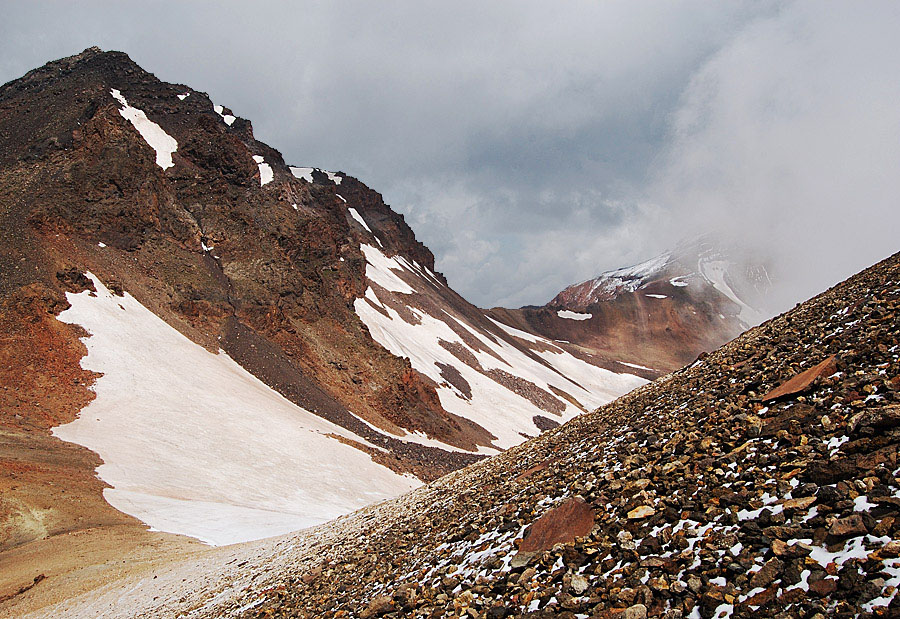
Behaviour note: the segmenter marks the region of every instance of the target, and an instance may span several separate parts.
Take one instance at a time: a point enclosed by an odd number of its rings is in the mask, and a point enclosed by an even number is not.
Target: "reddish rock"
[[[837,371],[836,356],[830,356],[822,362],[794,376],[778,387],[763,395],[761,399],[765,402],[800,393],[808,389],[815,380],[822,376],[829,376]]]
[[[533,523],[528,529],[519,548],[519,552],[538,552],[552,548],[554,544],[572,542],[575,538],[587,535],[592,529],[594,522],[594,510],[580,498],[576,497],[567,500],[558,506],[550,510]]]
[[[825,597],[833,593],[837,587],[837,581],[833,579],[823,579],[809,584],[809,590],[821,597]]]
[[[745,601],[745,605],[749,607],[753,606],[758,607],[764,606],[776,599],[779,587],[777,586],[771,586],[749,598]]]

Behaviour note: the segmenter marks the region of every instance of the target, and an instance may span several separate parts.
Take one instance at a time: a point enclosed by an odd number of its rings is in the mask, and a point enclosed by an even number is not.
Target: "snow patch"
[[[300,179],[305,180],[310,183],[313,183],[313,179],[312,174],[314,168],[308,167],[298,167],[290,166],[289,168],[291,172],[296,178]]]
[[[648,293],[644,295],[647,297],[659,299],[663,299],[667,298],[667,295],[655,294]]]
[[[220,105],[213,105],[214,111],[222,118],[226,125],[230,126],[236,121],[236,117],[230,114],[224,114],[224,107]]]
[[[366,277],[372,282],[391,292],[410,294],[416,291],[397,275],[394,270],[405,270],[404,266],[394,257],[388,257],[376,247],[366,244],[361,244],[360,248],[364,255],[367,263],[366,270]]]
[[[592,314],[583,313],[579,313],[568,310],[558,310],[557,314],[560,318],[573,320],[580,321],[587,320],[592,318]]]
[[[637,364],[621,361],[617,361],[619,364],[638,369],[650,371],[656,371],[655,369],[644,366]]]
[[[716,289],[741,308],[737,318],[747,325],[757,324],[762,321],[763,315],[745,303],[738,297],[727,283],[726,276],[730,262],[722,260],[717,260],[704,257],[699,260],[699,269],[702,276]]]
[[[264,157],[260,155],[254,155],[253,159],[258,165],[260,176],[260,183],[262,187],[274,179],[274,173],[270,165],[266,163]]]
[[[607,293],[612,294],[618,291],[633,292],[641,286],[645,279],[663,269],[669,262],[671,258],[671,253],[666,253],[636,265],[602,273],[596,278],[583,283],[593,283],[590,293],[592,297],[597,290]]]
[[[175,95],[179,98],[178,99],[183,101],[184,100],[190,95],[190,92],[186,92],[186,93]]]
[[[550,365],[544,365],[506,341],[493,339],[462,317],[445,313],[439,318],[417,311],[418,324],[407,323],[390,305],[378,308],[365,297],[355,300],[355,311],[368,328],[373,338],[394,355],[408,358],[413,368],[435,381],[442,408],[475,422],[496,436],[495,446],[504,449],[524,441],[523,435],[534,436],[539,433],[532,417],[548,414],[527,399],[490,377],[461,361],[441,344],[442,340],[460,347],[473,356],[484,370],[499,369],[518,376],[551,393],[551,386],[569,393],[586,409],[594,409],[648,381],[626,374],[618,374],[592,366],[563,351],[539,353]],[[460,397],[456,390],[446,385],[439,365],[453,366],[471,387],[471,400]],[[567,401],[559,400],[565,407],[557,420],[563,422],[581,413],[582,409]],[[478,341],[478,348],[470,347],[457,332],[462,327]],[[367,246],[366,255],[379,253],[377,249]]]
[[[504,324],[488,316],[486,316],[489,320],[508,334],[521,339],[534,343],[549,343],[546,339]]]
[[[141,110],[129,105],[125,97],[116,89],[111,89],[111,94],[123,107],[119,109],[120,115],[131,123],[144,139],[156,152],[156,162],[164,171],[174,165],[172,155],[178,148],[177,141],[163,130],[159,125],[148,119],[145,113]]]

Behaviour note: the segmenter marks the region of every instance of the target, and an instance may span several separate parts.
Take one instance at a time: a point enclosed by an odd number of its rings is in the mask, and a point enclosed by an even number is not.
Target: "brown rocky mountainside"
[[[603,273],[595,278],[567,287],[544,306],[515,309],[492,308],[489,314],[507,323],[562,343],[572,354],[579,354],[593,363],[616,370],[635,371],[649,378],[654,378],[692,362],[701,353],[713,350],[762,320],[771,283],[767,268],[737,243],[704,236],[678,245],[675,249],[637,265]]]
[[[120,53],[93,49],[50,63],[0,87],[0,448],[0,572],[0,599],[14,595],[40,574],[53,583],[64,568],[53,561],[101,546],[92,536],[116,536],[98,562],[123,554],[121,539],[139,540],[138,551],[154,553],[169,543],[177,553],[186,541],[150,535],[138,520],[110,507],[110,503],[155,528],[225,544],[305,527],[410,488],[509,447],[645,383],[644,377],[597,368],[541,337],[495,322],[448,287],[430,252],[377,192],[345,173],[287,165],[279,152],[254,138],[251,124],[187,85],[164,83]],[[248,530],[270,516],[277,527]]]
[[[740,617],[897,616],[900,606],[900,344],[900,254],[895,255],[781,316],[762,324],[697,362],[541,436],[395,500],[366,509],[333,525],[280,542],[275,553],[247,564],[222,598],[199,612],[199,616],[294,617]],[[198,607],[214,593],[199,583],[193,601]],[[156,592],[171,603],[157,612],[182,608],[175,598]]]

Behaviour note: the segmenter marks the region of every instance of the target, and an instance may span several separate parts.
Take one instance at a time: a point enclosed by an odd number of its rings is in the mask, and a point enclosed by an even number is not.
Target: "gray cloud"
[[[683,95],[650,192],[657,203],[667,205],[665,227],[687,235],[699,229],[715,229],[739,238],[774,259],[781,283],[775,305],[782,310],[900,249],[900,39],[900,4],[799,3],[747,27],[696,71]]]
[[[545,2],[479,2],[125,3],[85,2],[47,4],[6,2],[0,32],[0,81],[10,80],[39,64],[93,45],[125,51],[164,80],[190,84],[253,121],[257,136],[282,151],[289,162],[345,170],[380,191],[436,253],[439,267],[461,293],[480,305],[543,303],[564,286],[671,247],[683,236],[738,224],[766,252],[780,252],[786,281],[802,282],[811,293],[893,250],[887,224],[857,235],[874,241],[836,243],[850,208],[862,209],[870,229],[878,216],[897,229],[896,180],[897,45],[886,34],[898,31],[894,5],[577,2],[549,5]],[[823,252],[830,256],[827,269],[801,268],[819,263]],[[801,239],[811,249],[785,253]]]

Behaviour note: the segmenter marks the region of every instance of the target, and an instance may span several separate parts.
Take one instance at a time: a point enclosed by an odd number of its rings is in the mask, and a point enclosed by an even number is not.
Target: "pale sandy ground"
[[[87,531],[61,536],[25,546],[0,557],[3,586],[14,590],[32,580],[33,572],[28,570],[29,562],[46,566],[48,553],[59,558],[52,572],[32,589],[0,605],[0,619],[49,619],[142,618],[228,616],[235,605],[228,603],[247,590],[257,593],[276,585],[284,574],[303,575],[323,559],[334,561],[337,557],[328,545],[338,538],[353,540],[367,532],[373,522],[385,519],[385,510],[394,511],[420,494],[414,491],[396,501],[379,504],[314,528],[277,537],[221,547],[209,547],[182,537],[160,533],[147,533],[147,541],[122,556],[121,544],[134,546],[134,531]],[[251,603],[260,596],[251,593],[247,598]]]
[[[97,554],[107,548],[115,554],[118,542],[115,531],[75,534],[49,543],[39,551],[57,553],[61,562],[58,574],[48,574],[46,579],[27,592],[0,606],[0,619],[35,619],[51,618],[82,619],[115,619],[190,617],[194,618],[227,617],[253,607],[266,590],[278,586],[284,576],[303,577],[324,562],[340,562],[356,549],[355,541],[366,535],[379,535],[397,519],[398,514],[418,513],[445,491],[435,486],[426,486],[390,501],[385,501],[316,527],[281,536],[221,547],[208,547],[182,537],[159,533],[147,533],[147,542],[126,555],[97,564]],[[29,552],[22,548],[21,557],[13,559],[22,565],[27,564]],[[7,572],[6,556],[0,556],[3,574]]]
[[[210,547],[190,539],[175,535],[149,532],[142,527],[131,525],[123,525],[82,530],[35,541],[0,554],[0,600],[13,596],[0,603],[0,617],[21,617],[124,576],[136,573],[152,573],[154,569],[176,557],[190,557],[199,556],[209,551]],[[34,582],[35,576],[45,577],[22,594],[16,593]],[[60,617],[65,615],[51,613],[44,615],[40,613],[34,616]]]
[[[37,568],[47,577],[27,591],[0,604],[0,616],[4,619],[23,618],[91,617],[169,617],[201,607],[216,593],[229,590],[232,583],[246,581],[241,576],[245,569],[254,574],[254,567],[280,545],[271,539],[224,547],[210,547],[181,537],[163,533],[149,533],[146,541],[122,555],[122,546],[133,545],[133,532],[106,529],[77,532],[26,545],[0,557],[0,591],[6,593],[32,582]]]

